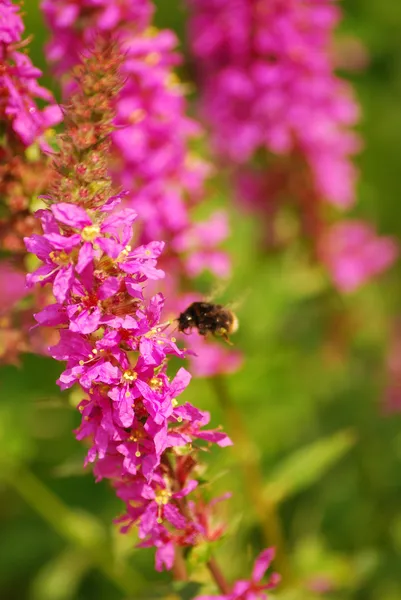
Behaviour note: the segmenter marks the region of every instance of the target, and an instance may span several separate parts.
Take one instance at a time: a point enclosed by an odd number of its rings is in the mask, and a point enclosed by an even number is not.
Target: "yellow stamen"
[[[89,225],[91,226],[86,226],[82,231],[81,236],[84,241],[89,242],[93,241],[99,235],[100,231],[99,227],[95,225]]]
[[[131,370],[126,370],[123,374],[123,378],[127,381],[134,381],[136,380],[138,376],[136,372]]]
[[[157,52],[150,52],[144,59],[144,60],[148,65],[153,66],[157,65],[159,63],[160,59],[160,54]]]

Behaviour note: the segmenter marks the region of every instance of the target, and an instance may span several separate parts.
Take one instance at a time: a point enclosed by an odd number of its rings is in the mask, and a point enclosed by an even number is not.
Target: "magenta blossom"
[[[151,26],[153,11],[152,3],[146,0],[135,3],[124,0],[111,6],[109,2],[85,0],[58,0],[51,2],[43,0],[42,7],[53,37],[48,47],[48,56],[58,72],[67,75],[72,65],[78,62],[80,53],[102,32],[111,34],[120,44],[125,57],[121,68],[124,83],[116,104],[116,128],[112,135],[114,150],[112,170],[116,181],[128,191],[127,204],[134,208],[139,216],[140,242],[145,244],[153,240],[165,240],[168,245],[169,272],[179,276],[194,276],[206,268],[220,276],[228,276],[230,268],[227,256],[215,247],[227,234],[227,227],[213,222],[193,226],[190,208],[204,196],[204,180],[210,171],[210,166],[190,152],[191,141],[200,137],[201,129],[197,123],[186,116],[185,90],[172,69],[182,61],[176,50],[177,40],[171,31],[159,31]],[[189,248],[188,236],[197,240],[194,248]]]
[[[120,23],[130,23],[134,33],[143,30],[148,24],[154,10],[150,0],[144,0],[112,2],[108,0],[42,0],[41,5],[50,30],[56,34],[47,46],[47,57],[53,63],[58,74],[64,74],[80,61],[82,56],[93,43],[97,34],[96,30],[105,34],[115,32]]]
[[[280,579],[279,575],[274,572],[266,583],[262,583],[262,579],[265,573],[274,557],[274,549],[268,548],[260,553],[255,562],[251,578],[250,580],[240,580],[235,582],[231,592],[225,595],[211,595],[199,596],[194,600],[263,600],[267,598],[265,591],[272,589],[279,583]]]
[[[114,199],[114,211],[110,213],[108,201],[103,208],[88,209],[66,202],[53,203],[49,209],[38,211],[43,227],[43,235],[36,234],[26,240],[27,247],[44,263],[28,277],[28,284],[51,284],[57,302],[44,308],[36,317],[39,324],[59,327],[60,341],[49,350],[53,358],[67,362],[58,382],[62,390],[78,383],[86,396],[79,405],[82,422],[76,433],[78,440],[87,439],[91,441],[86,463],[95,463],[94,471],[98,479],[111,478],[119,496],[126,502],[125,528],[137,523],[142,544],[157,547],[156,561],[158,568],[171,568],[175,545],[194,545],[203,533],[180,501],[197,487],[197,480],[189,477],[197,461],[180,468],[179,448],[191,449],[194,444],[216,444],[223,447],[232,443],[222,431],[205,429],[210,416],[187,403],[179,405],[178,397],[190,382],[190,374],[182,367],[172,379],[166,373],[169,355],[185,356],[173,339],[167,336],[160,322],[165,300],[160,293],[149,298],[145,292],[147,281],[161,279],[165,275],[157,266],[157,259],[163,248],[163,242],[153,242],[134,248],[130,246],[136,214],[129,208],[119,209]]]
[[[393,264],[398,255],[398,246],[395,240],[389,237],[378,237],[372,226],[362,221],[350,220],[335,224],[323,238],[320,245],[320,252],[322,260],[327,266],[336,286],[344,292],[351,292],[370,279],[384,271]]]
[[[25,146],[30,146],[48,127],[61,121],[62,115],[60,108],[55,104],[51,93],[39,85],[37,80],[41,75],[41,71],[34,66],[27,55],[19,50],[23,45],[21,40],[24,29],[23,23],[19,13],[20,7],[14,4],[9,0],[3,0],[0,4],[0,61],[2,65],[2,70],[0,76],[0,118],[10,122],[13,132]],[[39,110],[36,104],[35,98],[39,98],[50,104],[44,110]]]
[[[207,269],[220,278],[228,278],[231,268],[228,256],[220,247],[230,232],[226,216],[221,210],[202,222],[194,222],[193,209],[205,196],[204,182],[211,170],[210,166],[191,151],[191,145],[199,139],[202,133],[200,126],[192,119],[186,116],[185,86],[181,84],[173,70],[182,60],[176,50],[177,38],[171,31],[159,31],[150,26],[153,12],[152,3],[145,1],[134,3],[123,0],[109,9],[109,3],[99,0],[95,3],[90,0],[58,0],[51,2],[44,0],[42,6],[53,37],[48,48],[48,56],[58,73],[64,73],[68,84],[71,63],[78,60],[78,52],[100,32],[112,34],[121,46],[124,54],[124,60],[121,66],[124,82],[115,106],[115,129],[112,133],[113,149],[111,165],[114,178],[128,193],[123,202],[139,214],[136,226],[139,243],[146,245],[154,240],[162,240],[167,244],[159,262],[167,275],[162,288],[168,300],[169,317],[175,318],[180,312],[182,291],[188,289],[188,283]],[[212,353],[220,359],[214,361],[216,373],[233,371],[239,363],[238,353],[230,353],[227,348],[216,349]],[[193,373],[205,375],[212,372],[210,361],[208,368],[202,368],[203,359],[194,357],[192,361],[200,366]],[[207,350],[202,354],[207,360]],[[203,343],[196,340],[198,347]]]
[[[27,294],[25,283],[25,275],[21,272],[17,270],[10,264],[6,262],[2,262],[0,265],[0,288],[3,290],[0,301],[0,316],[9,310],[10,310],[15,303]]]
[[[216,152],[226,161],[239,165],[247,163],[257,152],[264,150],[281,155],[299,153],[309,165],[318,195],[337,206],[349,206],[354,200],[354,170],[349,157],[360,147],[356,135],[349,129],[358,119],[358,109],[348,86],[335,76],[330,49],[330,37],[340,15],[339,9],[332,0],[234,0],[187,0],[191,13],[189,28],[189,38],[201,85],[201,112],[210,124]]]

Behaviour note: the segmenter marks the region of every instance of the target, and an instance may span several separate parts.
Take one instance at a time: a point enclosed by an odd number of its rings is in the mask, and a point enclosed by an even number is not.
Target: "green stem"
[[[231,590],[219,566],[214,557],[211,557],[206,564],[217,586],[223,595],[229,595]]]
[[[285,547],[284,537],[276,504],[273,500],[266,499],[263,495],[264,482],[258,457],[258,451],[250,438],[246,429],[242,415],[231,399],[225,378],[221,376],[215,376],[210,380],[221,407],[227,417],[231,436],[234,442],[233,450],[242,469],[246,489],[259,521],[266,544],[274,546],[276,552],[275,565],[286,585],[290,580],[290,569]]]
[[[172,571],[174,581],[188,581],[188,575],[187,570],[186,563],[183,556],[182,549],[176,545],[175,552],[175,557],[173,566]]]
[[[92,561],[103,574],[125,595],[129,595],[140,590],[147,583],[141,575],[124,566],[120,570],[119,566],[114,565],[105,543],[106,535],[101,536],[105,541],[90,544],[84,535],[80,536],[78,530],[81,517],[78,513],[70,510],[62,501],[31,472],[25,469],[21,469],[14,473],[5,473],[8,482],[20,495],[27,503],[34,510],[63,538],[88,552]]]

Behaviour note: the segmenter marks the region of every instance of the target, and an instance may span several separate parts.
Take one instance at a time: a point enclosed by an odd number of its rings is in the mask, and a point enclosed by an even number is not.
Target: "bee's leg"
[[[226,343],[231,346],[233,346],[233,344],[230,340],[228,336],[228,333],[226,328],[222,327],[216,331],[216,335],[218,335],[223,338]]]
[[[167,321],[158,325],[157,326],[157,330],[163,331],[167,329],[172,323],[171,321]],[[172,334],[176,329],[177,331],[177,326],[173,331],[172,329]]]

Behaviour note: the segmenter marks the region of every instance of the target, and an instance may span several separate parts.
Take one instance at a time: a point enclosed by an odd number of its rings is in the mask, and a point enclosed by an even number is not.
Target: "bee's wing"
[[[229,279],[224,281],[216,281],[216,282],[208,295],[204,299],[205,302],[212,303],[220,296],[224,293],[230,283]],[[246,300],[252,291],[251,288],[248,288],[242,292],[241,297],[234,301],[224,305],[225,308],[234,312],[243,305]]]
[[[204,301],[208,303],[214,303],[215,300],[224,293],[230,281],[226,280],[224,281],[216,281],[213,286],[208,295],[204,297]]]
[[[246,289],[248,290],[243,291],[243,292],[240,297],[236,299],[236,300],[225,305],[225,308],[232,311],[232,312],[236,312],[245,302],[246,300],[249,296],[251,292],[251,288]]]

